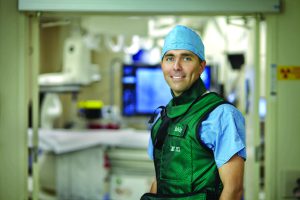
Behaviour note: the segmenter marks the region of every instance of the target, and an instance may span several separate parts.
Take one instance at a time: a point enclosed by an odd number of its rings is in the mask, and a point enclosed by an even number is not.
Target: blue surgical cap
[[[162,59],[166,52],[170,50],[187,50],[192,52],[198,56],[201,60],[205,60],[204,47],[203,43],[199,35],[193,30],[185,26],[180,25],[176,25],[166,37],[162,51],[161,58]]]

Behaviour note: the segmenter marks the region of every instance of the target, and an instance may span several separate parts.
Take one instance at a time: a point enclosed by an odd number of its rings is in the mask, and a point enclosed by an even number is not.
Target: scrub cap
[[[204,46],[202,41],[199,35],[193,30],[185,26],[180,25],[176,25],[166,37],[162,51],[161,58],[162,59],[166,52],[170,50],[177,50],[179,49],[184,50],[188,50],[192,52],[198,56],[201,60],[205,60],[204,50]]]

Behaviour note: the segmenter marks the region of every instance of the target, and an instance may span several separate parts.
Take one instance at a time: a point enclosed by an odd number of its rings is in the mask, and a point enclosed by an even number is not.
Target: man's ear
[[[201,76],[201,74],[202,74],[204,70],[206,65],[206,61],[200,61],[200,72],[199,70]]]

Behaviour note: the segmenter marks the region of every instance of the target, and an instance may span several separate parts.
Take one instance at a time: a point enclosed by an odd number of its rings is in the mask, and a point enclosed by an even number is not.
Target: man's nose
[[[182,69],[180,59],[175,59],[175,60],[173,68],[175,70],[181,70]]]

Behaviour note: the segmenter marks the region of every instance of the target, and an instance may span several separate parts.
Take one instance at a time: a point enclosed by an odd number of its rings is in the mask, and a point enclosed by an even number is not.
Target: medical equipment
[[[75,85],[86,85],[94,81],[100,81],[100,75],[97,68],[97,65],[91,63],[91,54],[90,50],[86,46],[82,37],[77,35],[73,35],[65,40],[63,54],[63,67],[62,72],[56,73],[48,73],[39,75],[39,86],[48,86]]]
[[[46,93],[41,107],[41,128],[46,129],[53,129],[54,127],[54,120],[60,116],[62,112],[62,105],[60,100],[58,94],[54,93]]]

